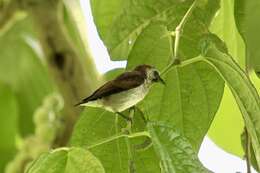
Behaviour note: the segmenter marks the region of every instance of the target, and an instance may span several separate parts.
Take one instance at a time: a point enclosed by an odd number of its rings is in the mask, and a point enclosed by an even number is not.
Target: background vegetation
[[[253,165],[257,171],[260,167],[260,101],[258,92],[260,88],[260,38],[259,33],[260,3],[256,0],[111,0],[91,0],[92,13],[100,36],[106,46],[112,61],[128,60],[126,69],[115,69],[103,75],[97,73],[86,37],[86,28],[79,1],[63,0],[0,0],[0,153],[0,172],[13,173],[72,172],[115,173],[133,172],[166,173],[206,173],[211,172],[202,165],[197,156],[202,141],[206,134],[217,144],[225,150],[247,160],[249,173],[249,165]],[[101,109],[87,108],[75,108],[73,105],[107,80],[111,79],[125,70],[131,70],[134,66],[145,63],[156,66],[160,71],[164,71],[164,76],[167,86],[154,86],[148,96],[138,106],[139,110],[124,112],[134,119],[133,125],[114,115]],[[149,121],[144,121],[141,117],[146,117]]]

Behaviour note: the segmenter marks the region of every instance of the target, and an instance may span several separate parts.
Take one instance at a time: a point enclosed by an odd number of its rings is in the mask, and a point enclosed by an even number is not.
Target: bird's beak
[[[165,81],[159,76],[159,82],[163,84],[164,85],[166,85]]]

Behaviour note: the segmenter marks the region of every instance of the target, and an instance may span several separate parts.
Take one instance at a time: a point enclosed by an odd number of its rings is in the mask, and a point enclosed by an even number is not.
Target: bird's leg
[[[121,117],[127,121],[131,121],[133,120],[129,117],[120,112],[116,112],[116,114],[120,115]]]
[[[120,116],[124,119],[126,120],[126,127],[121,129],[123,130],[122,131],[128,134],[132,133],[131,132],[132,123],[132,119],[129,115],[129,117],[124,115],[124,114],[120,112],[116,112],[116,114]],[[131,116],[131,111],[130,114]]]
[[[129,117],[131,122],[131,126],[132,126],[134,118],[135,110],[135,106],[134,106],[130,108],[129,109]]]
[[[132,129],[133,119],[135,111],[134,107],[130,107],[132,108],[129,108],[129,118],[128,116],[129,120],[128,122],[127,120],[127,124],[125,129],[130,135],[132,133]]]
[[[151,146],[152,142],[150,138],[149,137],[145,137],[147,138],[140,144],[138,144],[134,145],[134,147],[136,150],[143,151],[147,149]],[[134,105],[135,110],[140,112],[141,118],[143,120],[146,125],[149,120],[148,117],[146,118],[144,113],[139,107],[135,106]]]
[[[135,110],[139,111],[141,115],[141,117],[145,123],[146,124],[149,120],[150,119],[146,118],[142,110],[136,106],[134,106]]]

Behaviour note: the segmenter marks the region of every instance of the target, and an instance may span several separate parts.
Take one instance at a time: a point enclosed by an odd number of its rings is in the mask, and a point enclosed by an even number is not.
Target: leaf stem
[[[125,137],[130,138],[134,138],[144,136],[146,136],[150,138],[150,134],[146,131],[141,131],[143,132],[138,132],[130,134],[122,133],[120,133],[116,135],[103,139],[95,144],[88,146],[87,145],[87,149],[90,149],[103,144],[107,143],[120,138]]]
[[[174,50],[174,54],[172,59],[168,66],[161,72],[161,75],[165,74],[173,67],[177,65],[183,66],[182,65],[179,64],[184,63],[179,60],[178,55],[180,39],[182,30],[188,19],[192,13],[195,7],[198,0],[194,0],[192,4],[185,14],[180,22],[175,29],[174,36],[175,34]],[[188,59],[184,66],[193,63],[197,61],[190,61]]]
[[[161,75],[165,75],[166,74],[170,71],[172,67],[182,67],[192,64],[196,62],[202,61],[205,59],[201,56],[197,56],[199,57],[192,58],[187,60],[185,60],[180,63],[172,63],[167,66],[161,73]]]
[[[194,1],[188,10],[185,14],[178,26],[175,29],[175,39],[174,48],[174,52],[173,63],[178,57],[178,52],[180,39],[182,30],[187,21],[188,17],[189,18],[193,11],[196,6],[197,0],[194,0]]]
[[[251,166],[250,159],[251,158],[250,151],[251,153],[250,148],[251,144],[250,137],[246,128],[245,129],[246,143],[246,147],[245,145],[246,149],[245,153],[246,152],[245,154],[246,158],[247,172],[247,173],[251,173],[251,168],[250,164]]]
[[[126,144],[127,146],[127,150],[129,159],[129,163],[127,164],[129,164],[128,169],[129,169],[129,173],[133,173],[137,171],[135,171],[134,158],[134,150],[130,140],[128,139],[130,138],[125,138]],[[132,120],[127,122],[127,127],[126,127],[129,134],[131,135],[132,133],[132,122],[134,117],[135,111],[135,109],[134,108],[130,108],[130,111],[129,118]]]

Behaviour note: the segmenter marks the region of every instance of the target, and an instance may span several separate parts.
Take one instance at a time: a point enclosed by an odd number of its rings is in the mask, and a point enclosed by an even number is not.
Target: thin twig
[[[134,162],[134,158],[135,152],[132,144],[130,140],[128,139],[130,138],[125,138],[126,143],[127,147],[128,157],[129,157],[129,161],[128,165],[129,173],[134,173],[136,172],[136,168]],[[126,128],[129,134],[131,135],[132,133],[132,125],[133,125],[132,123],[134,118],[135,110],[134,108],[130,108],[129,119],[130,117],[131,121],[127,121],[127,126]]]
[[[175,64],[170,64],[159,74],[162,76],[168,73],[171,69],[171,68],[176,66],[178,67],[182,67],[192,64],[196,62],[202,61],[205,59],[201,56],[200,56],[186,60],[183,61],[179,64],[173,63]]]
[[[190,7],[187,11],[182,19],[175,29],[174,36],[175,34],[174,50],[174,54],[172,60],[168,66],[161,72],[161,74],[165,74],[166,73],[174,66],[176,66],[180,64],[181,63],[178,56],[179,48],[180,39],[182,30],[188,19],[192,13],[196,6],[198,0],[194,0],[194,1]]]
[[[142,132],[138,132],[130,134],[120,133],[114,136],[112,136],[108,138],[103,139],[94,144],[91,145],[86,148],[89,149],[90,149],[98,146],[112,141],[123,137],[132,138],[141,137],[145,136],[150,138],[150,134],[148,132],[144,131]]]
[[[245,150],[246,154],[245,152],[246,161],[247,169],[247,173],[251,173],[251,168],[250,164],[251,166],[250,160],[251,156],[250,152],[252,151],[250,151],[251,143],[250,138],[246,128],[245,128],[246,144],[245,142],[246,146],[245,145],[246,149]]]
[[[196,6],[197,0],[194,0],[194,1],[184,16],[179,24],[175,29],[175,36],[174,51],[174,61],[177,57],[178,59],[178,53],[179,45],[181,34],[182,31],[184,26],[186,23],[188,18],[189,18],[193,11]]]

